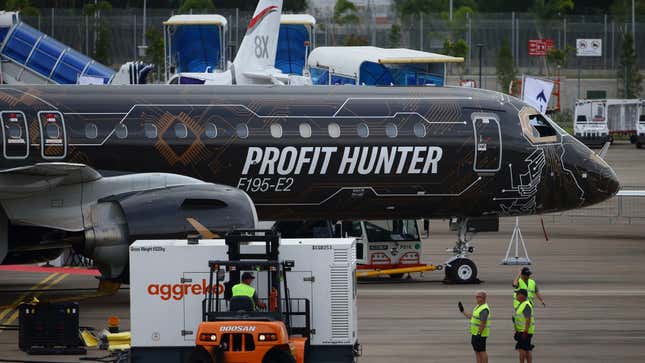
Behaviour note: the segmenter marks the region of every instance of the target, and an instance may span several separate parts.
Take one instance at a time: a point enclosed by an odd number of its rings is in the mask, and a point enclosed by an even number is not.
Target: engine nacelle
[[[85,242],[83,248],[82,254],[94,260],[95,263],[103,275],[110,278],[116,278],[123,275],[128,261],[128,246],[130,241],[128,231],[126,219],[120,206],[117,202],[100,202],[90,208],[89,219],[91,226],[84,231]]]
[[[165,239],[184,238],[189,235],[198,233],[186,219],[193,218],[213,232],[225,231],[242,228],[254,228],[258,222],[254,205],[248,196],[241,190],[227,186],[203,183],[140,191],[133,193],[126,193],[102,199],[92,207],[86,219],[92,221],[85,231],[85,245],[82,254],[93,259],[104,277],[114,279],[127,280],[128,246],[137,239]]]

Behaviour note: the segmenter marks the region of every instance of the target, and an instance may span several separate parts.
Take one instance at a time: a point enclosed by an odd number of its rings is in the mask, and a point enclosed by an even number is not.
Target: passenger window
[[[330,123],[328,126],[328,130],[329,136],[333,138],[337,138],[340,137],[341,133],[341,131],[340,126],[336,123]]]
[[[394,138],[397,137],[398,133],[398,130],[396,125],[392,123],[387,123],[385,129],[386,136],[390,138]]]
[[[118,124],[116,128],[115,133],[118,139],[125,139],[128,135],[128,130],[126,125],[124,124]]]
[[[413,128],[414,134],[417,137],[422,138],[426,136],[426,126],[422,123],[424,122],[417,122],[414,126]]]
[[[87,123],[85,127],[85,134],[86,138],[93,139],[97,138],[98,134],[98,130],[97,126],[93,123]]]
[[[367,138],[369,135],[369,129],[366,123],[360,123],[357,127],[357,132],[360,138]]]
[[[187,137],[188,133],[187,128],[184,124],[178,123],[174,125],[174,132],[176,137],[180,139],[183,139]]]
[[[149,139],[153,139],[157,137],[157,126],[151,123],[145,123],[144,126],[144,133],[145,137]]]
[[[277,123],[273,123],[270,127],[270,132],[273,138],[281,138],[283,133],[282,127],[281,125]]]
[[[216,138],[218,134],[218,130],[215,124],[211,123],[208,123],[205,128],[205,133],[206,137],[211,139]]]
[[[299,132],[301,137],[306,138],[310,138],[312,135],[312,130],[311,126],[307,123],[301,123],[299,126]]]
[[[532,108],[525,107],[519,114],[523,133],[532,143],[548,143],[557,142],[557,135],[558,133],[551,123],[541,114],[539,112]]]
[[[12,139],[20,139],[22,136],[22,130],[19,126],[12,124],[10,124],[8,128],[9,130],[9,137]]]
[[[239,138],[246,139],[249,135],[249,130],[247,125],[241,123],[236,126],[236,133]]]
[[[60,130],[57,124],[55,123],[48,123],[45,127],[46,134],[47,138],[52,139],[59,139],[60,137]]]

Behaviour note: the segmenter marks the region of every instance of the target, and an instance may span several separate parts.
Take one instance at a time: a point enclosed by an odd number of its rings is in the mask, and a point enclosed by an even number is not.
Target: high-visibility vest
[[[524,332],[526,325],[526,319],[524,316],[523,312],[526,306],[528,306],[531,312],[530,324],[529,327],[528,334],[534,334],[535,326],[535,317],[533,313],[533,305],[527,300],[523,301],[515,311],[514,320],[515,332]]]
[[[480,313],[484,310],[488,309],[489,313],[486,321],[485,326],[481,333],[481,337],[488,337],[490,332],[491,313],[490,309],[487,304],[483,304],[475,307],[473,311],[472,316],[470,320],[470,330],[472,335],[478,335],[480,323],[481,323],[480,317]]]
[[[534,299],[536,295],[536,284],[535,280],[529,278],[527,283],[521,277],[518,281],[518,287],[514,291],[514,307],[516,310],[520,303],[517,299],[517,291],[523,289],[527,291],[528,295],[528,300],[533,306],[534,302]]]
[[[239,283],[235,285],[234,285],[232,289],[232,295],[233,297],[238,296],[246,296],[252,299],[254,299],[253,298],[255,294],[255,290],[253,287],[243,283]]]

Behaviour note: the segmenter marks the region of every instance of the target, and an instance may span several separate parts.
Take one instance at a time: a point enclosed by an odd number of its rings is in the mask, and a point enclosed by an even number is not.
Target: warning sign
[[[545,56],[549,50],[553,48],[554,44],[553,39],[532,39],[528,41],[528,56]]]

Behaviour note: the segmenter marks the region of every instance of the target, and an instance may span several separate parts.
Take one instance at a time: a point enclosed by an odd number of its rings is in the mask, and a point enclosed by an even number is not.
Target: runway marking
[[[12,303],[7,306],[11,306],[0,313],[0,321],[8,314],[30,294],[29,292],[26,292],[21,295]],[[55,273],[49,275],[39,282],[30,287],[29,290],[32,291],[38,289],[42,285],[46,284],[50,280],[54,278],[59,273]]]
[[[469,289],[464,288],[456,289],[447,288],[432,290],[420,288],[415,289],[407,288],[403,289],[387,288],[359,288],[358,296],[374,296],[387,295],[398,296],[402,295],[411,296],[445,296],[472,295],[478,290],[482,289],[482,287],[474,287]],[[645,296],[645,290],[640,289],[626,289],[622,290],[616,289],[541,289],[540,291],[546,296],[559,296],[563,297],[586,296]],[[483,288],[489,296],[506,296],[512,293],[512,289],[487,289]]]
[[[19,310],[16,309],[19,304],[25,300],[29,296],[36,297],[41,295],[44,291],[39,291],[32,294],[25,292],[12,303],[9,308],[5,309],[0,315],[0,321],[6,316],[10,313],[13,312],[2,324],[6,325],[10,325],[18,318],[19,314]],[[68,274],[63,274],[55,273],[50,275],[36,284],[29,288],[30,291],[37,290],[47,290],[59,283],[64,279],[70,275]],[[1,334],[3,330],[0,330]]]

